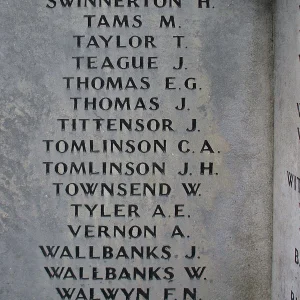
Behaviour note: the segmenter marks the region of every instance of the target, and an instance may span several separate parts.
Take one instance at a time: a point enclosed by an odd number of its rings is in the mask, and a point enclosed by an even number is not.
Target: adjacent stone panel
[[[300,113],[299,94],[299,80],[300,76],[299,69],[299,15],[300,13],[298,1],[277,1],[276,5],[275,32],[275,154],[274,177],[274,243],[273,266],[273,299],[299,299],[300,295],[299,282],[299,239],[300,233],[299,218],[300,214],[299,187],[299,143],[300,139],[299,122]]]
[[[64,0],[24,1],[12,0],[1,4],[1,104],[1,201],[0,222],[2,237],[0,249],[1,257],[0,299],[90,299],[151,299],[187,300],[234,299],[255,300],[270,299],[271,264],[272,164],[273,143],[272,114],[272,9],[270,1],[127,0],[103,1]]]

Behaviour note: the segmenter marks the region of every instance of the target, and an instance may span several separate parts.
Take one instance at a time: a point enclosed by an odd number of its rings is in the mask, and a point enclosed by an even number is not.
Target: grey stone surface
[[[197,289],[197,300],[258,300],[271,299],[272,196],[273,116],[272,91],[272,1],[266,0],[219,0],[211,1],[215,8],[198,10],[194,1],[183,1],[182,9],[134,9],[124,8],[106,9],[46,8],[47,1],[2,1],[0,11],[1,127],[0,262],[0,299],[10,300],[61,299],[55,288],[83,288],[88,294],[89,288],[95,288],[98,298],[105,299],[99,288],[150,288],[150,300],[163,299],[164,288],[176,288],[176,296],[168,298],[182,300],[183,288]],[[38,247],[42,245],[67,246],[74,250],[75,245],[86,249],[90,245],[100,250],[106,244],[115,250],[122,246],[171,246],[172,257],[168,260],[158,259],[115,259],[107,260],[45,258]],[[59,153],[52,148],[50,152],[45,151],[45,140],[94,140],[98,145],[103,139],[168,140],[168,153],[131,154],[125,153],[105,154]],[[170,197],[119,197],[101,196],[98,189],[93,197],[60,195],[55,195],[54,182],[68,183],[73,182],[123,183],[144,182],[153,183],[166,182],[173,188]],[[98,267],[101,276],[105,267],[127,268],[138,267],[173,267],[175,276],[174,280],[66,280],[50,279],[45,270],[45,266],[83,268]],[[166,174],[153,176],[85,175],[57,175],[51,170],[51,175],[46,175],[44,162],[93,162],[99,167],[101,162],[166,162]],[[175,132],[118,132],[96,131],[90,128],[84,132],[68,130],[61,132],[57,118],[102,118],[157,119],[168,118],[173,121]],[[77,55],[108,56],[114,59],[123,54],[130,56],[158,56],[158,70],[113,71],[91,70],[76,71],[71,57]],[[139,77],[149,76],[152,87],[148,90],[126,91],[78,91],[74,88],[66,90],[64,76]],[[81,107],[75,112],[69,98],[74,96],[91,97],[143,97],[148,104],[150,97],[159,97],[160,109],[156,111],[86,111]],[[122,35],[122,39],[132,35],[155,35],[158,49],[77,49],[72,36],[78,34]],[[157,226],[157,238],[133,239],[125,238],[98,238],[72,237],[68,226],[74,225]],[[75,218],[70,204],[105,204],[111,208],[115,204],[138,204],[142,218],[91,218],[85,213]],[[87,13],[111,17],[116,14],[142,14],[144,26],[138,29],[87,29],[82,16]],[[182,90],[164,91],[163,79],[168,76],[176,76],[178,82],[194,76],[201,90],[188,91],[178,84]],[[158,29],[160,15],[174,15],[181,28]],[[205,267],[205,280],[189,280],[183,267]],[[186,197],[181,183],[201,183],[201,197]],[[200,176],[199,162],[213,162],[218,176]],[[185,213],[191,217],[178,218],[170,217],[175,204],[185,204]],[[195,153],[183,154],[178,152],[177,144],[181,140],[188,140]],[[158,203],[168,212],[166,218],[151,218],[151,212]],[[193,168],[193,176],[180,177],[177,173],[187,161]],[[179,56],[184,56],[187,70],[175,71],[171,68]],[[174,109],[181,97],[186,97],[190,111],[179,112]],[[190,238],[171,238],[170,233],[177,224]],[[212,154],[199,154],[204,140],[208,140],[216,152]],[[172,35],[184,35],[186,48],[176,49]],[[189,260],[183,257],[194,244],[201,259]],[[187,133],[186,129],[193,118],[198,120],[200,132]],[[126,299],[120,293],[116,299]]]
[[[299,283],[299,266],[296,262],[295,249],[299,249],[299,197],[297,175],[299,178],[299,139],[298,135],[299,117],[297,106],[299,102],[299,5],[298,1],[280,1],[276,1],[275,36],[275,140],[274,149],[275,153],[274,174],[274,241],[273,264],[273,299],[299,299],[300,294]],[[293,181],[289,184],[288,177]]]

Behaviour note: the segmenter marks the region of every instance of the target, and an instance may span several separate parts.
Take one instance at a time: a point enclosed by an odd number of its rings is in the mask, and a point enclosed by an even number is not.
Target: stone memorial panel
[[[0,208],[1,254],[0,298],[10,300],[57,299],[86,300],[121,299],[174,300],[254,300],[271,299],[273,129],[272,78],[273,73],[272,26],[272,0],[205,0],[11,0],[2,2],[0,12],[1,31],[0,60],[2,72],[1,81],[1,204]]]

